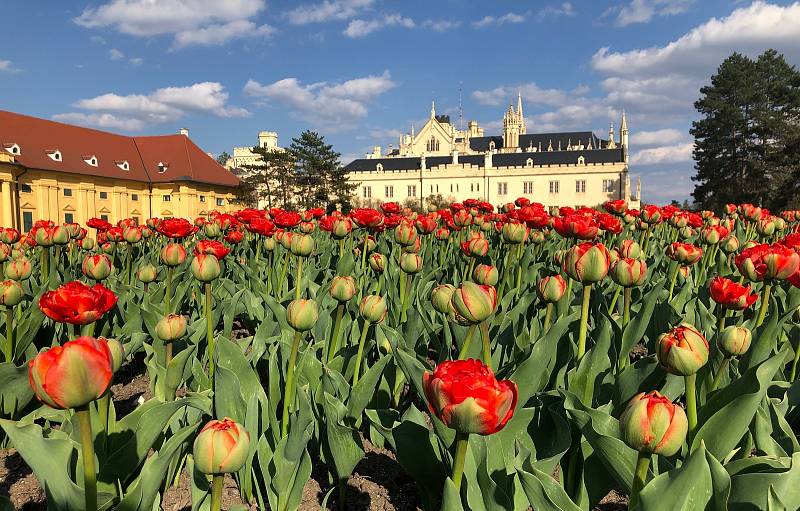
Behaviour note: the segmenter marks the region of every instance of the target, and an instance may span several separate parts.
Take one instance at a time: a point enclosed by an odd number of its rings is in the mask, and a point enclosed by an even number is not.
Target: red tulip
[[[622,216],[627,211],[628,205],[624,199],[619,199],[621,200],[608,201],[604,204],[604,208],[607,212],[618,216]]]
[[[445,361],[437,366],[433,373],[426,371],[423,375],[423,384],[425,396],[431,413],[435,415],[447,426],[461,433],[487,435],[500,431],[513,416],[517,402],[517,386],[514,382],[507,380],[498,381],[491,369],[478,360],[469,359],[465,360]]]
[[[381,204],[381,210],[386,214],[396,214],[400,213],[401,209],[400,205],[396,202],[388,202]]]
[[[258,216],[260,217],[253,217],[249,223],[245,224],[248,231],[257,234],[268,237],[273,235],[275,231],[275,224],[271,221],[265,218]]]
[[[113,375],[112,354],[107,342],[103,339],[97,339],[90,337],[82,337],[38,354],[29,364],[29,384],[39,400],[51,407],[58,409],[76,408],[86,405],[102,396],[108,389]]]
[[[610,265],[610,254],[607,248],[601,243],[594,244],[589,242],[585,242],[569,249],[563,259],[562,268],[566,274],[573,279],[585,284],[602,281],[608,273]]]
[[[180,239],[190,236],[196,232],[198,228],[190,223],[189,221],[183,218],[169,218],[161,221],[157,226],[157,231],[164,236],[174,239]]]
[[[718,276],[712,279],[709,288],[711,298],[723,308],[733,310],[742,310],[752,305],[758,299],[758,295],[751,292],[750,287],[741,285],[729,279]]]
[[[655,391],[646,394],[641,393],[633,397],[620,417],[620,427],[624,442],[635,450],[646,453],[670,456],[678,452],[683,444],[688,431],[688,422],[686,414],[680,406],[673,403],[666,397]]]
[[[577,214],[572,214],[565,216],[561,216],[554,218],[553,225],[555,229],[562,237],[573,238],[584,240],[589,240],[594,238],[598,235],[599,231],[598,225],[593,217]]]
[[[742,275],[749,280],[756,282],[760,281],[783,280],[787,279],[795,274],[800,266],[800,255],[792,249],[784,245],[778,244],[769,245],[761,244],[744,249],[735,259],[735,263]]]
[[[640,217],[645,223],[650,224],[656,224],[660,222],[662,218],[662,210],[658,206],[652,205],[646,205],[641,209]]]
[[[301,216],[297,212],[283,211],[279,211],[273,218],[273,222],[279,227],[284,229],[288,229],[293,228],[300,224],[302,220]]]
[[[59,287],[55,290],[44,293],[39,301],[39,307],[45,315],[58,322],[82,325],[95,322],[112,308],[116,303],[118,298],[114,293],[101,284],[90,287],[79,281],[73,281]]]
[[[239,243],[243,240],[244,234],[242,230],[236,229],[232,229],[225,235],[224,240],[229,243],[234,245]]]
[[[86,223],[87,226],[95,229],[99,232],[106,231],[112,227],[112,224],[105,220],[98,218],[90,218]]]
[[[13,244],[17,242],[20,238],[20,233],[16,229],[10,228],[0,228],[0,241],[7,244]]]
[[[359,227],[369,229],[375,229],[381,227],[384,222],[384,215],[376,210],[371,208],[359,208],[350,212],[350,217]]]
[[[213,240],[203,240],[197,242],[194,248],[194,255],[203,254],[211,254],[221,261],[224,257],[230,253],[230,249],[221,242]]]
[[[702,249],[691,244],[678,242],[674,242],[667,247],[666,254],[669,258],[685,266],[691,265],[699,261],[702,255]]]

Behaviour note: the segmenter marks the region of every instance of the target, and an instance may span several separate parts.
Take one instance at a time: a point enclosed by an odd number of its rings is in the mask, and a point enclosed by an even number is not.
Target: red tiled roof
[[[229,187],[236,187],[240,180],[204,152],[186,136],[180,134],[159,136],[130,137],[93,129],[71,125],[0,110],[0,150],[11,154],[7,146],[17,143],[21,152],[13,157],[24,167],[100,177],[156,183],[186,181]],[[61,161],[56,161],[48,155],[57,150],[61,153]],[[97,166],[91,166],[86,160],[97,157]],[[159,163],[166,164],[166,169],[160,173]],[[123,162],[128,162],[128,171],[121,167]]]

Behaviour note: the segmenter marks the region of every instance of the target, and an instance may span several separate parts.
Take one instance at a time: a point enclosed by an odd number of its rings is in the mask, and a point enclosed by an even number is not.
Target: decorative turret
[[[433,119],[436,117],[435,105],[435,101],[433,99],[432,101],[430,114],[430,118]]]
[[[624,109],[622,113],[620,128],[620,144],[623,149],[624,160],[626,164],[628,161],[629,148],[628,135],[628,128],[626,116]]]
[[[526,128],[525,119],[523,113],[522,99],[520,90],[518,90],[517,112],[516,113],[518,119],[519,125],[519,134],[523,135],[526,134]]]
[[[607,149],[614,149],[617,147],[614,139],[615,137],[614,126],[612,121],[609,128]]]

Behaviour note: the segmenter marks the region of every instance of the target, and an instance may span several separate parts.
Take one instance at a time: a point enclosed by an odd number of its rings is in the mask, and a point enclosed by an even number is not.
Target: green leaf
[[[375,393],[375,389],[380,379],[387,364],[393,357],[386,355],[372,365],[364,375],[352,389],[348,401],[348,415],[353,419],[357,420],[361,418],[362,413],[373,397]]]
[[[531,472],[525,471],[520,466],[517,473],[523,489],[532,508],[537,511],[581,511],[580,507],[573,503],[565,491],[563,487],[556,482],[553,477],[533,467]]]
[[[346,481],[359,461],[363,458],[364,454],[358,431],[344,423],[347,413],[345,406],[337,399],[324,391],[325,439],[324,447],[329,450],[329,455],[325,457],[332,461],[337,475],[340,480]]]
[[[633,347],[642,340],[650,324],[654,309],[667,280],[662,280],[645,295],[643,303],[640,308],[636,313],[632,313],[632,318],[626,327],[623,333],[620,351],[620,356],[627,357]]]
[[[443,489],[442,504],[441,511],[463,511],[463,508],[460,495],[452,479],[449,476],[445,481]]]
[[[34,394],[28,379],[28,369],[27,364],[17,368],[13,363],[2,363],[0,366],[0,410],[4,416],[13,416],[24,408],[34,398]]]
[[[725,459],[736,446],[747,430],[768,390],[774,376],[781,365],[786,352],[782,349],[780,353],[750,369],[733,383],[714,393],[698,412],[698,429],[692,443],[692,451],[704,441],[708,451],[718,459]]]
[[[731,493],[729,501],[729,510],[734,511],[749,511],[757,509],[768,509],[771,491],[787,509],[800,509],[800,453],[796,453],[790,458],[771,459],[763,457],[746,459],[736,463],[735,468],[730,464],[726,467],[731,474]]]

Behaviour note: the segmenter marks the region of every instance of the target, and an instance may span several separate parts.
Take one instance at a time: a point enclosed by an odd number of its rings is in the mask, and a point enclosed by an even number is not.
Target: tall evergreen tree
[[[774,50],[769,50],[754,60],[736,53],[726,59],[711,78],[711,84],[701,89],[701,97],[694,105],[703,118],[694,122],[690,132],[695,138],[694,156],[697,173],[692,179],[697,183],[693,195],[697,206],[706,209],[721,210],[724,204],[749,202],[761,204],[775,210],[798,203],[799,186],[797,179],[800,175],[800,125],[800,74]]]
[[[331,145],[325,143],[324,137],[315,132],[306,130],[298,137],[292,139],[292,144],[287,150],[292,156],[294,160],[294,170],[297,192],[298,205],[304,208],[321,207],[328,209],[332,209],[337,206],[345,210],[351,207],[352,194],[357,185],[350,184],[347,173],[343,168],[340,162],[340,153],[334,151]]]

